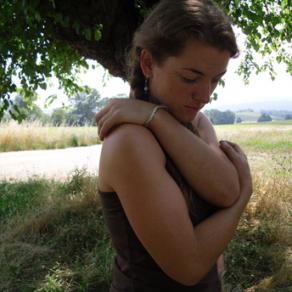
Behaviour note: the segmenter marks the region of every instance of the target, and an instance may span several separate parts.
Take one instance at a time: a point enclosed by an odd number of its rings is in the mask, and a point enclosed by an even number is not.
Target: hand
[[[229,159],[232,162],[236,169],[239,177],[240,191],[240,195],[239,199],[244,206],[248,203],[249,200],[252,193],[252,179],[248,162],[247,157],[241,148],[236,144],[229,141],[220,141],[220,147]]]
[[[115,98],[110,100],[104,108],[96,114],[96,122],[98,129],[98,134],[101,140],[116,126],[120,125],[124,123],[131,123],[141,125],[145,124],[144,123],[151,113],[155,105],[149,102],[133,99]]]

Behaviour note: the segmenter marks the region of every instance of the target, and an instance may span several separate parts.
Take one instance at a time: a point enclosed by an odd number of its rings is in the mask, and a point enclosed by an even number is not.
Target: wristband
[[[167,109],[167,106],[163,105],[158,105],[156,106],[155,106],[151,113],[144,123],[143,125],[148,128],[150,123],[153,119],[155,115],[159,109]]]

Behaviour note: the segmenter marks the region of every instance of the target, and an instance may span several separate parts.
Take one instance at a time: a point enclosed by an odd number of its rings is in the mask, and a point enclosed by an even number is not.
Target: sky
[[[235,73],[235,72],[244,56],[243,52],[238,58],[230,60],[227,72],[224,77],[225,87],[218,86],[215,92],[218,94],[218,99],[205,107],[205,109],[213,108],[224,109],[231,109],[235,106],[243,105],[251,103],[269,103],[276,105],[277,109],[285,109],[288,103],[291,107],[289,110],[292,110],[292,75],[287,74],[285,65],[281,64],[276,64],[274,69],[277,74],[276,80],[272,81],[268,73],[261,73],[258,75],[253,74],[249,80],[249,84],[244,84],[242,77]],[[94,69],[90,69],[79,76],[82,85],[86,85],[93,88],[97,89],[102,97],[113,97],[119,94],[129,95],[129,86],[122,79],[113,77],[104,78],[104,76],[110,76],[100,64]],[[51,106],[51,108],[59,107],[68,102],[68,99],[62,91],[57,89],[57,82],[52,79],[52,86],[45,91],[39,89],[38,94],[42,97],[39,104],[42,108],[45,97],[53,94],[57,94],[58,98]],[[241,51],[244,51],[244,36],[240,31],[236,30],[238,44]],[[262,56],[254,56],[262,62]],[[91,61],[87,61],[91,64],[97,64]]]
[[[227,72],[224,77],[225,83],[224,87],[218,86],[215,92],[218,94],[218,100],[213,102],[205,108],[225,108],[229,106],[241,105],[249,103],[276,102],[280,104],[288,101],[292,102],[292,78],[285,70],[285,65],[278,65],[274,70],[278,73],[276,78],[273,82],[267,72],[256,75],[253,74],[248,85],[244,84],[242,77],[238,76],[235,72],[239,64],[239,60],[232,59],[229,64]],[[129,86],[122,79],[113,77],[104,78],[105,70],[100,66],[94,70],[91,69],[87,72],[80,75],[81,83],[97,89],[102,97],[113,97],[119,94],[123,94],[128,95],[129,91]],[[38,93],[43,97],[53,94],[57,94],[59,98],[52,104],[53,108],[61,106],[63,103],[67,104],[67,99],[65,95],[62,91],[57,89],[57,88],[53,81],[53,85],[45,92],[41,90]],[[41,101],[43,104],[43,99]]]

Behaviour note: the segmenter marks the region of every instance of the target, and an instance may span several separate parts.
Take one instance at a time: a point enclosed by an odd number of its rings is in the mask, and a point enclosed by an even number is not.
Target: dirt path
[[[26,180],[34,176],[64,180],[76,169],[80,169],[85,168],[89,172],[97,175],[101,148],[101,145],[95,145],[93,146],[69,148],[56,150],[44,150],[24,151],[0,153],[0,180],[6,179],[21,180]]]

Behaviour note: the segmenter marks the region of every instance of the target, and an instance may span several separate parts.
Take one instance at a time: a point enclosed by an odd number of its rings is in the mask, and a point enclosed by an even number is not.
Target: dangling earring
[[[144,86],[144,95],[147,96],[148,96],[149,90],[148,86],[149,80],[146,76]]]

